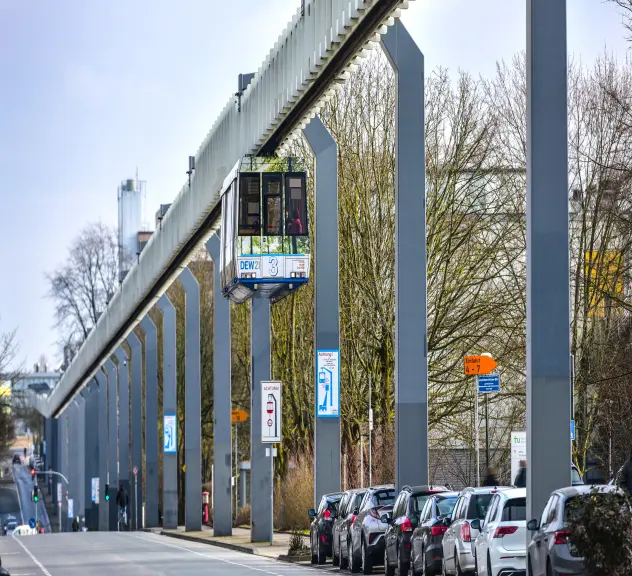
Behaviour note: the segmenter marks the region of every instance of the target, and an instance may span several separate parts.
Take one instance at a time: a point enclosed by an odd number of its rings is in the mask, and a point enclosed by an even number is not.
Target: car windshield
[[[394,503],[396,495],[392,489],[388,491],[380,491],[375,493],[373,497],[373,501],[375,504],[375,506],[384,506],[391,505]]]
[[[578,471],[575,467],[572,467],[571,472],[571,476],[572,484],[574,485],[579,484],[583,484],[583,481]]]
[[[476,494],[471,498],[468,513],[468,519],[479,519],[481,520],[485,518],[490,502],[492,498],[493,494]]]
[[[502,517],[501,521],[526,521],[526,498],[515,498],[507,501],[504,506],[502,513]]]
[[[443,517],[451,515],[456,503],[458,499],[458,496],[452,496],[448,497],[437,497],[437,503],[439,510],[439,515]]]

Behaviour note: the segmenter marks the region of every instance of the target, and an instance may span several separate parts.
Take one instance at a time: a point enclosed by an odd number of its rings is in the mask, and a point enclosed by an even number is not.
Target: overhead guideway
[[[195,169],[190,182],[182,188],[156,231],[83,344],[55,389],[48,398],[37,396],[33,405],[46,417],[56,417],[82,389],[146,314],[187,264],[194,250],[219,228],[220,205],[219,194],[225,177],[240,158],[248,154],[261,155],[282,151],[320,109],[346,76],[354,61],[364,55],[364,51],[378,46],[379,37],[408,4],[408,0],[302,0],[301,5],[240,98],[239,108],[233,96],[229,99],[195,156]]]

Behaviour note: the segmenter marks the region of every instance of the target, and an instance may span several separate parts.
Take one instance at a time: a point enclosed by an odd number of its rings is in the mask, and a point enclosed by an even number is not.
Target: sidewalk
[[[180,527],[176,530],[154,530],[158,533],[165,536],[207,544],[246,553],[258,555],[274,559],[296,562],[310,560],[310,556],[288,557],[291,534],[275,532],[272,546],[267,542],[254,543],[250,541],[250,530],[245,528],[233,528],[233,536],[214,537],[212,529],[204,526],[202,531],[185,532],[184,527]],[[308,545],[308,537],[303,537],[304,543]]]

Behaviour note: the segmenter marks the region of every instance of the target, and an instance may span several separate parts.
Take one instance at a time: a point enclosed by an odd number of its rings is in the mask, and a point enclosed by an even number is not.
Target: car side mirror
[[[539,528],[539,524],[537,519],[533,519],[528,522],[526,526],[528,531],[537,531]]]
[[[451,522],[451,518],[448,516],[446,516],[442,521],[443,526],[448,527],[450,526]]]
[[[380,518],[381,523],[390,524],[391,520],[387,514],[383,514]]]
[[[470,524],[472,529],[474,529],[480,531],[482,526],[480,519],[473,519]]]
[[[315,509],[309,509],[308,511],[308,515],[310,518],[314,518],[316,515]]]

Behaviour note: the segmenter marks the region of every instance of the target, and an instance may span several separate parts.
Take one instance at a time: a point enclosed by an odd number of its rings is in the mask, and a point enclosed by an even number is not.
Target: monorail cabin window
[[[252,175],[240,173],[239,208],[239,235],[259,235],[260,231],[260,173],[253,173]]]
[[[282,221],[281,175],[277,174],[263,174],[263,184],[264,220],[264,227],[263,236],[281,236],[283,232]]]
[[[306,191],[305,175],[288,175],[285,182],[286,198],[286,217],[285,224],[286,236],[307,236],[308,234]]]

